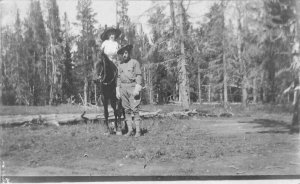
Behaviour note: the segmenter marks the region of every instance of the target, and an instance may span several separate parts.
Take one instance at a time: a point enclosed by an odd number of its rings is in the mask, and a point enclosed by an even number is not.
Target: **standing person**
[[[116,66],[118,65],[117,56],[117,52],[120,47],[117,41],[116,41],[120,35],[121,33],[120,29],[110,28],[106,30],[101,34],[101,38],[103,42],[101,46],[101,49],[108,57]]]
[[[133,47],[132,45],[127,45],[119,49],[117,53],[122,56],[121,58],[121,62],[118,68],[118,76],[117,81],[116,94],[117,98],[122,100],[122,104],[125,110],[125,115],[127,123],[128,131],[125,136],[130,136],[133,132],[132,127],[133,123],[132,119],[132,115],[134,115],[134,121],[136,128],[136,132],[135,137],[139,137],[141,134],[140,123],[141,125],[141,119],[139,115],[139,110],[140,106],[141,98],[140,92],[142,88],[141,84],[142,82],[142,77],[140,65],[137,60],[131,58],[131,51]]]

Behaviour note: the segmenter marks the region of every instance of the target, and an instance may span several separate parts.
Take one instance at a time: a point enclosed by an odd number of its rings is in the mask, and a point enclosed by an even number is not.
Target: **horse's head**
[[[101,56],[95,57],[94,73],[94,81],[101,82],[102,82],[105,75],[105,61],[104,63],[102,56],[101,58],[102,53],[99,55]]]
[[[97,56],[97,58],[95,66],[95,74],[98,81],[103,83],[108,84],[115,80],[117,73],[117,69],[115,65],[112,61],[111,62],[105,53],[104,55],[103,51],[98,58]]]

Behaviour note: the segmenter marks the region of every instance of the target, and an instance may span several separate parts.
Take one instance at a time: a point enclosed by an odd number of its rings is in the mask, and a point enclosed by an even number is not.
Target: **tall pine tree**
[[[26,63],[24,62],[24,58],[26,58],[25,49],[23,46],[24,45],[24,41],[22,33],[22,23],[20,19],[19,11],[17,11],[17,15],[15,24],[14,28],[15,28],[14,38],[15,52],[15,63],[16,61],[15,69],[15,73],[16,77],[14,82],[15,86],[14,91],[15,89],[16,99],[16,104],[21,105],[29,105],[28,102],[28,86],[26,80]]]
[[[62,65],[62,61],[61,54],[62,56],[61,41],[62,43],[61,32],[59,14],[59,9],[56,0],[47,0],[48,17],[47,21],[47,25],[49,36],[49,46],[47,50],[47,56],[46,60],[47,64],[47,69],[46,67],[47,72],[46,76],[49,81],[49,88],[50,86],[49,95],[49,102],[50,106],[52,104],[54,99],[62,93],[61,90]]]
[[[94,26],[96,22],[95,18],[96,14],[96,13],[93,12],[92,5],[92,1],[90,0],[78,0],[77,9],[77,20],[80,22],[76,25],[78,25],[80,29],[80,36],[77,42],[78,51],[77,52],[77,66],[78,70],[77,71],[79,75],[77,76],[82,76],[81,81],[83,81],[83,102],[85,106],[88,102],[89,97],[90,98],[88,93],[89,89],[89,82],[91,82],[93,65],[92,54],[93,56],[93,49],[96,45],[95,38],[96,31]]]
[[[35,105],[47,105],[47,92],[48,90],[46,84],[46,61],[45,56],[47,44],[47,40],[45,26],[41,8],[39,1],[31,1],[29,9],[29,15],[27,20],[25,24],[26,29],[25,34],[25,42],[26,46],[24,46],[27,50],[27,64],[28,68],[27,72],[27,77],[29,85],[29,90],[32,97],[31,101],[28,103]]]
[[[74,72],[73,68],[74,68],[72,60],[71,48],[70,45],[72,45],[72,38],[70,35],[70,23],[67,16],[66,12],[65,11],[63,18],[62,30],[63,40],[64,53],[63,54],[64,65],[62,73],[62,96],[63,100],[70,99],[71,97],[76,95],[74,83]]]

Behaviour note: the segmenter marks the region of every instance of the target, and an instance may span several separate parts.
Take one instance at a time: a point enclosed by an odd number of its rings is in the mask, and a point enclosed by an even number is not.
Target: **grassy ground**
[[[31,124],[27,126],[0,129],[2,144],[0,144],[0,157],[5,165],[5,175],[26,176],[73,176],[82,175],[86,176],[121,175],[246,175],[276,175],[283,174],[287,175],[300,173],[299,142],[299,135],[288,133],[292,115],[292,107],[280,105],[251,105],[244,109],[238,104],[232,104],[227,110],[235,115],[231,118],[213,117],[195,117],[183,120],[174,118],[156,119],[148,119],[141,121],[144,135],[139,138],[111,135],[113,136],[103,136],[104,129],[102,123],[94,123],[70,125],[56,127],[43,125]],[[81,113],[85,110],[89,113],[96,112],[101,113],[103,107],[93,109],[75,105],[61,105],[57,106],[32,107],[20,106],[0,106],[0,115],[14,115]],[[160,109],[164,112],[178,111],[183,109],[178,105],[142,105],[142,110],[153,111]],[[193,105],[189,108],[212,112],[218,114],[226,110],[220,105]]]
[[[139,138],[112,135],[107,137],[103,135],[104,129],[102,124],[96,123],[69,125],[57,127],[38,125],[34,125],[12,128],[4,128],[0,130],[2,137],[0,157],[5,163],[3,176],[90,176],[139,175],[166,175],[170,176],[179,175],[213,176],[226,175],[289,175],[300,174],[299,145],[299,135],[289,134],[288,123],[287,119],[279,115],[272,115],[266,114],[267,118],[261,115],[254,115],[250,117],[243,116],[234,118],[195,118],[188,120],[180,120],[173,118],[143,120],[142,125],[145,134]]]

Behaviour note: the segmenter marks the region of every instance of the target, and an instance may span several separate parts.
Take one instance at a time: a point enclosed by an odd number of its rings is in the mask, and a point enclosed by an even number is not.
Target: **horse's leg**
[[[121,119],[122,114],[123,116],[124,121],[121,127],[123,128],[121,129],[125,129],[125,122],[126,118],[125,113],[125,109],[122,105],[122,101],[120,100],[119,104],[120,112],[119,111],[120,115],[119,113],[120,119]]]
[[[114,93],[112,93],[111,97],[110,101],[111,99],[111,106],[113,109],[115,118],[114,125],[114,130],[117,134],[118,126],[119,128],[118,118],[118,114],[116,106],[117,105],[116,102],[117,104],[117,99]]]
[[[118,118],[119,126],[121,133],[125,128],[125,111],[122,105],[122,101],[120,98],[118,101],[117,99],[118,106],[118,110],[117,108],[118,114]],[[123,116],[124,121],[122,121],[122,114]]]
[[[126,119],[125,113],[125,109],[122,105],[121,103],[121,109],[123,116],[124,119]]]
[[[101,95],[101,99],[104,107],[104,115],[105,121],[104,119],[105,127],[106,129],[104,134],[106,135],[110,134],[110,132],[108,124],[108,100],[105,94],[103,95]]]

